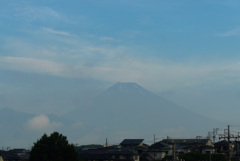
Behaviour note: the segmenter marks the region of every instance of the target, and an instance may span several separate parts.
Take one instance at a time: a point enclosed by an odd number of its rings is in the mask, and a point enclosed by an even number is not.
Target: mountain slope
[[[176,131],[182,130],[182,135],[199,135],[216,126],[220,125],[220,123],[185,109],[163,98],[158,96],[135,83],[117,83],[108,89],[90,102],[87,103],[83,106],[65,115],[66,118],[76,121],[80,121],[88,127],[104,129],[105,134],[112,134],[113,135],[120,132],[131,133],[137,134],[143,136],[152,135],[153,132]],[[170,134],[168,135],[175,135],[175,133]]]

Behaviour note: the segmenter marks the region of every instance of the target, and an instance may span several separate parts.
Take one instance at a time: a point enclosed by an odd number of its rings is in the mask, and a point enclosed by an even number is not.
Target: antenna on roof
[[[155,133],[154,136],[154,143],[155,145],[155,141],[156,137],[155,139]]]

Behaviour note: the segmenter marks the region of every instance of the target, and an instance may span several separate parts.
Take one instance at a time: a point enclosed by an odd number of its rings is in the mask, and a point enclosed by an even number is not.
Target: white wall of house
[[[214,149],[203,149],[202,152],[204,154],[213,154],[214,153]]]
[[[139,155],[133,155],[133,157],[134,161],[140,161],[140,159]]]
[[[166,155],[166,153],[164,152],[148,152],[148,153],[151,157],[152,158],[156,160],[162,160]]]

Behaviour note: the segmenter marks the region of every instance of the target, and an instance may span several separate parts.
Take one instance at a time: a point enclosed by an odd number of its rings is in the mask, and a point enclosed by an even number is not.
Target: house
[[[199,151],[198,148],[194,147],[196,146],[186,145],[176,145],[175,148],[175,154],[177,155],[186,154],[187,153]]]
[[[116,149],[112,149],[106,148],[108,149],[102,148],[100,149],[91,149],[83,151],[79,153],[79,157],[81,160],[88,161],[140,161],[140,157],[137,151],[129,150]]]
[[[213,146],[201,146],[200,149],[201,153],[206,154],[211,154],[215,153],[215,150]]]
[[[145,145],[143,143],[144,139],[124,139],[120,144],[121,148],[133,148],[142,147]]]
[[[142,154],[141,152],[145,150],[148,146],[149,145],[144,144],[143,141],[145,139],[125,139],[120,143],[120,147],[118,146],[109,146],[101,148],[84,150],[78,151],[79,157],[81,160],[88,161],[140,161],[140,154]]]
[[[230,149],[234,149],[234,145],[235,144],[231,143],[230,144],[229,146],[228,142],[229,141],[223,140],[221,141],[220,141],[214,144],[214,147],[217,153],[223,153],[227,154],[229,149],[229,147],[230,145]]]
[[[167,155],[172,155],[172,147],[174,146],[163,143],[161,141],[156,143],[155,143],[149,147],[148,151],[147,152],[150,157],[154,160],[161,160]]]
[[[23,149],[11,149],[13,150],[9,150],[9,152],[14,154],[17,155],[19,156],[17,157],[19,157],[21,161],[28,161],[29,160],[30,152],[29,150]]]
[[[114,151],[109,151],[107,155],[112,159],[114,160],[112,161],[116,160],[120,160],[133,161],[140,161],[140,157],[137,151],[127,150],[116,150]]]
[[[0,151],[0,161],[27,161],[29,160],[29,156],[30,152],[25,150],[26,149],[22,150],[18,149],[13,149],[15,150],[5,151]]]
[[[177,145],[186,146],[191,146],[189,145],[194,146],[213,146],[212,141],[209,139],[165,139],[161,141],[164,143],[169,144],[173,145],[173,144]]]
[[[21,160],[18,155],[15,154],[8,151],[0,151],[0,157],[1,155],[0,160],[1,161],[1,159],[4,161],[21,161]]]

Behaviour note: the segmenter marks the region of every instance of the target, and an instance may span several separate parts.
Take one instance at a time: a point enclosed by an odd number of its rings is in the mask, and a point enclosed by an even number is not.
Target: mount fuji
[[[130,138],[142,138],[146,140],[151,140],[154,133],[158,138],[170,136],[171,137],[182,137],[186,138],[206,135],[212,128],[223,127],[222,123],[200,115],[184,108],[157,95],[151,92],[135,83],[117,83],[96,97],[90,100],[82,102],[77,109],[74,110],[61,116],[53,115],[39,115],[16,111],[11,109],[4,108],[0,109],[0,126],[1,136],[0,140],[2,146],[19,147],[23,145],[28,146],[44,133],[49,133],[52,131],[57,131],[68,137],[71,143],[84,144],[103,144],[107,137],[110,144],[119,144],[123,139]],[[148,145],[154,142],[146,142]]]
[[[156,133],[162,136],[193,137],[206,134],[210,130],[221,125],[221,123],[193,112],[163,98],[157,95],[135,83],[117,83],[109,88],[101,94],[93,99],[83,104],[77,109],[63,116],[69,120],[82,122],[85,128],[89,132],[95,133],[96,128],[98,136],[106,136],[126,138],[140,137],[145,138],[151,136]]]

